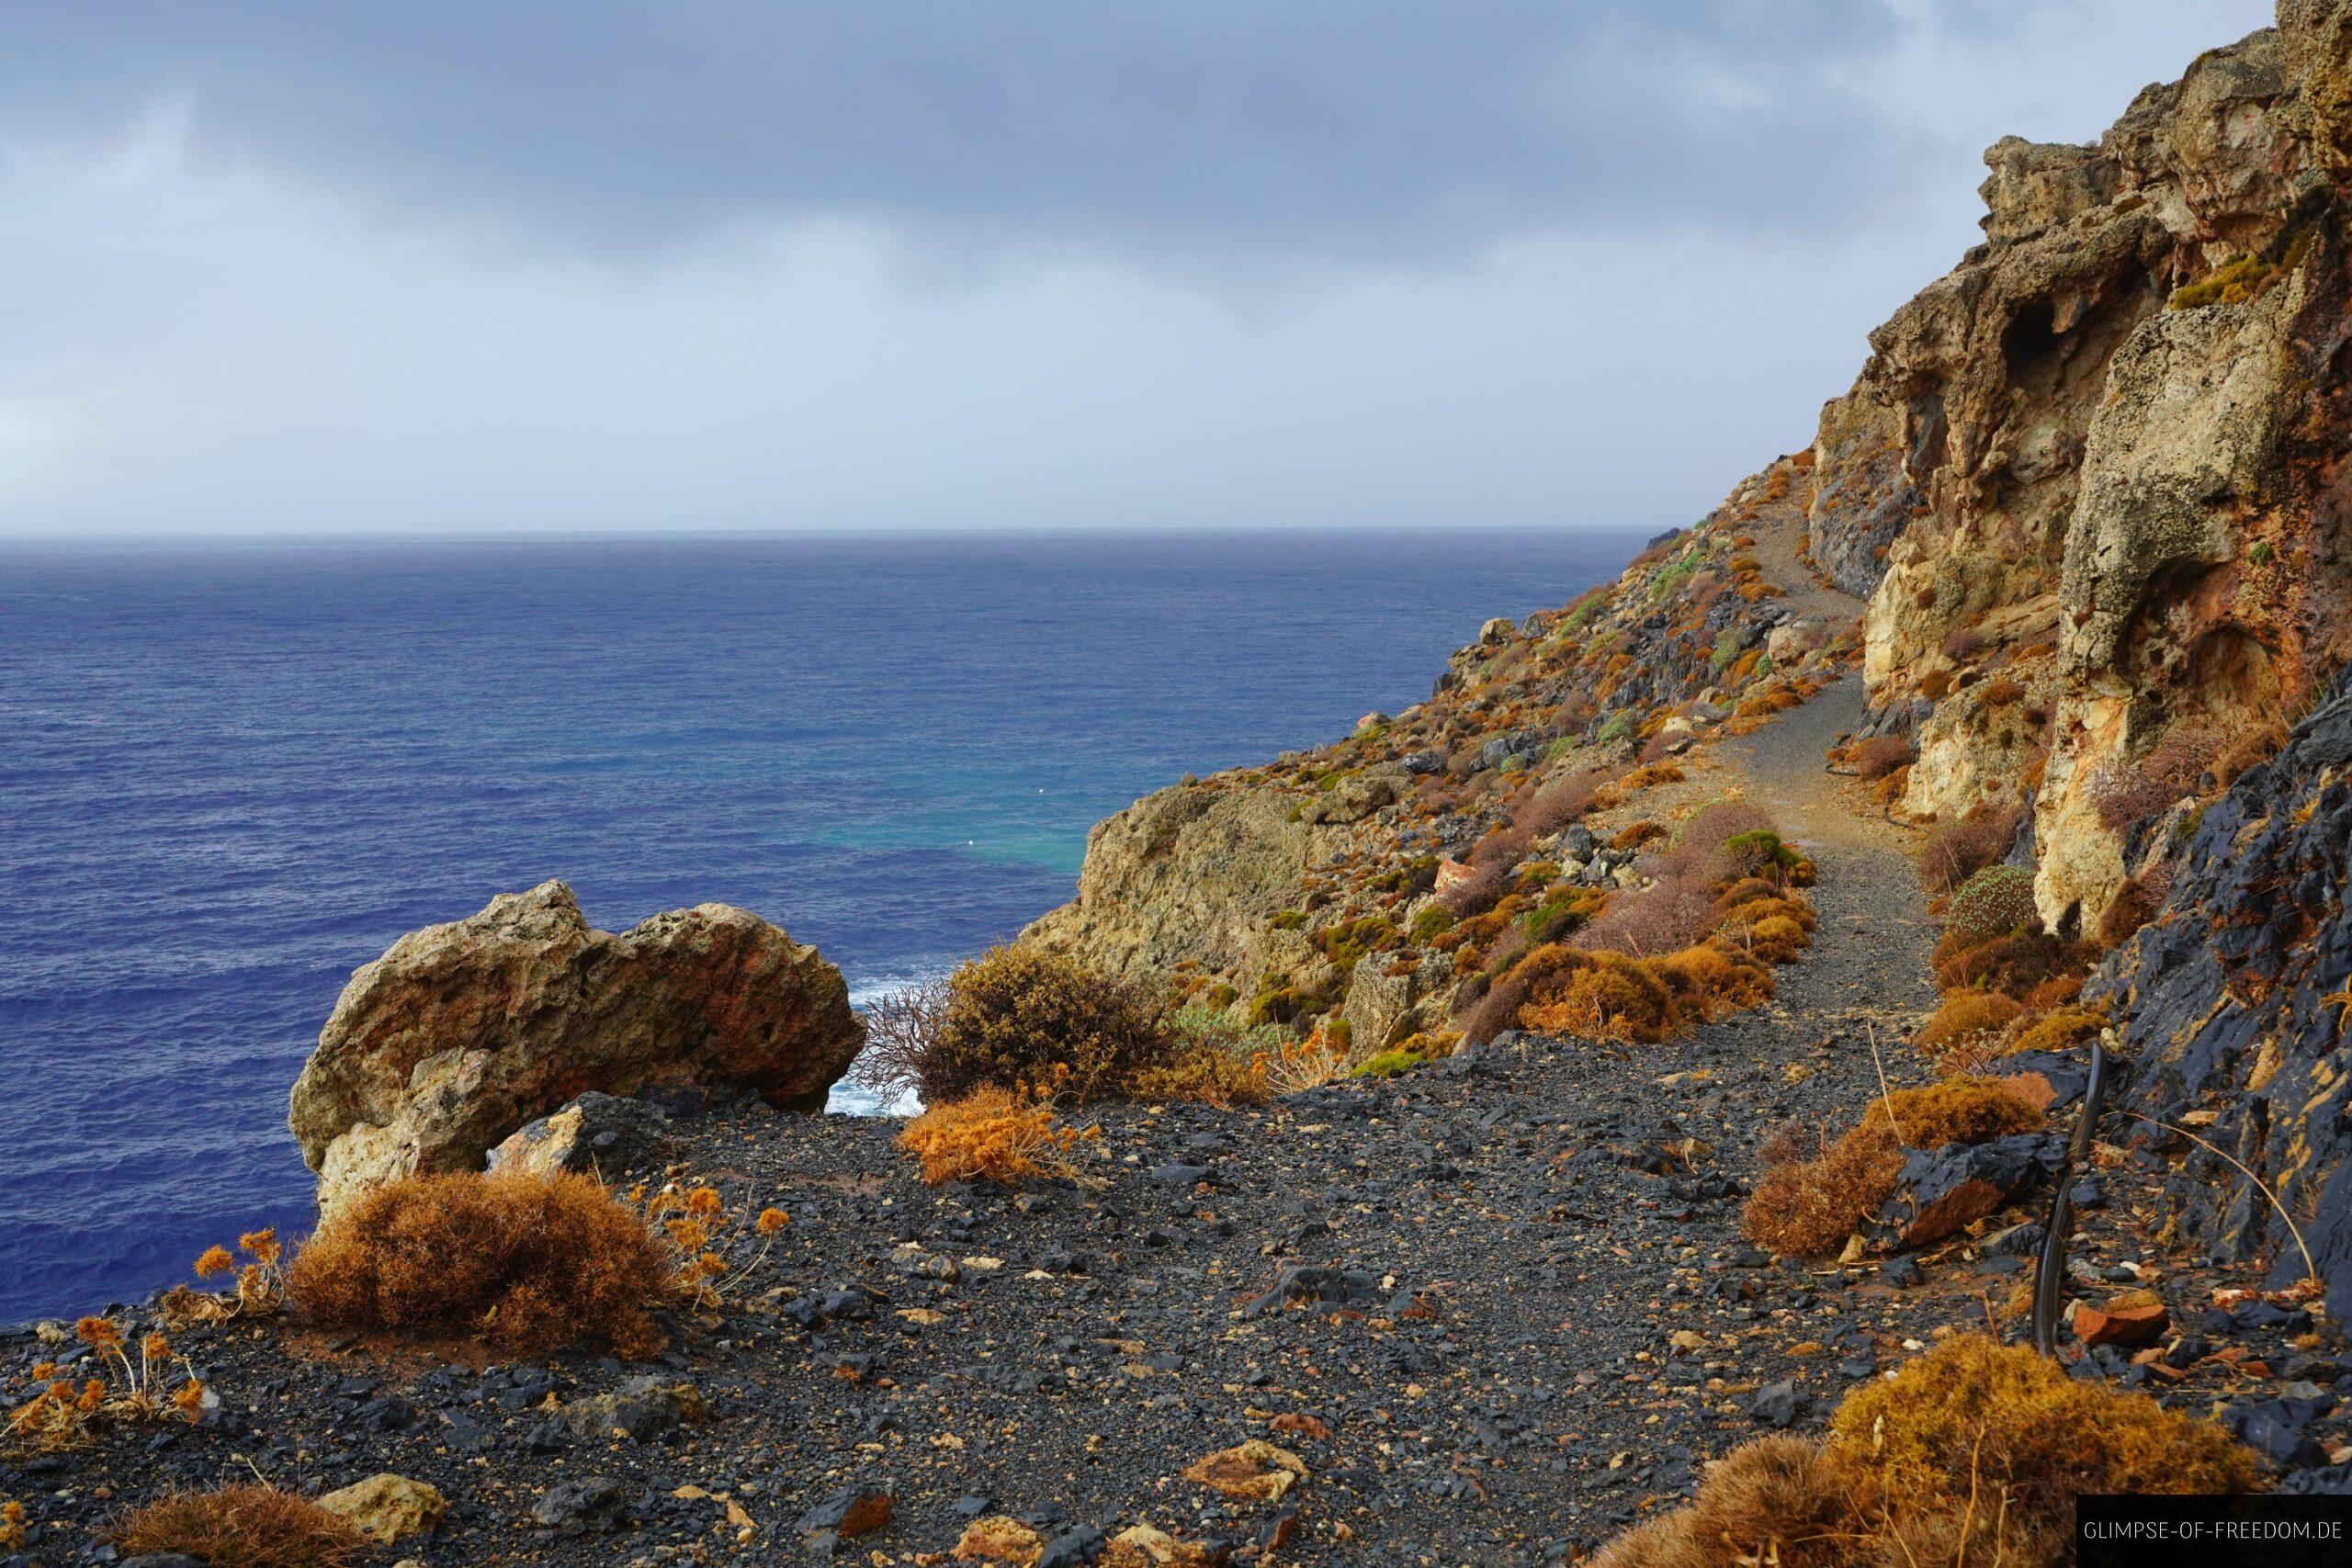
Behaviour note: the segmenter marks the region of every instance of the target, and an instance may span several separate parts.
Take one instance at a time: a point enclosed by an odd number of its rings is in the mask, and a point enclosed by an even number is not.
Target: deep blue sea
[[[562,876],[605,929],[705,899],[744,905],[821,947],[863,994],[942,970],[1067,898],[1092,822],[1172,779],[1343,736],[1364,710],[1409,705],[1486,617],[1555,606],[1619,570],[1641,542],[1631,533],[1450,531],[1436,533],[0,547],[0,1323],[93,1308],[179,1279],[198,1250],[262,1222],[304,1229],[311,1183],[283,1123],[286,1093],[347,976],[410,928],[472,914],[493,894]]]

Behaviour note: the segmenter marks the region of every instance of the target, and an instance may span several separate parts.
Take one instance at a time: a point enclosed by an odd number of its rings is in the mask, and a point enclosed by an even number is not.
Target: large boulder
[[[566,885],[550,881],[526,893],[499,896],[473,918],[412,932],[352,976],[292,1091],[288,1122],[309,1165],[319,1173],[321,1207],[332,1207],[372,1184],[401,1175],[481,1169],[486,1152],[519,1128],[588,1090],[625,1096],[662,1086],[741,1087],[782,1107],[816,1107],[865,1039],[838,969],[781,930],[740,908],[713,904],[657,915],[621,935],[593,931]]]

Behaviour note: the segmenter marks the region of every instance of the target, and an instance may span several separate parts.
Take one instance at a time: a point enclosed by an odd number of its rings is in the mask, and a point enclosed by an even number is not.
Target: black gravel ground
[[[947,1550],[977,1512],[1021,1517],[1078,1562],[1088,1530],[1143,1522],[1265,1562],[1485,1565],[1558,1562],[1690,1488],[1708,1459],[1766,1429],[1816,1427],[1841,1393],[1950,1327],[1982,1327],[2025,1263],[1983,1237],[1921,1256],[1919,1272],[1774,1263],[1741,1241],[1737,1215],[1758,1142],[1779,1124],[1842,1127],[1877,1090],[1865,1028],[1874,1025],[1896,1082],[1927,1076],[1896,1042],[1932,998],[1923,977],[1930,933],[1895,832],[1845,805],[1821,773],[1821,751],[1859,710],[1850,682],[1726,750],[1817,861],[1818,945],[1785,971],[1778,1003],[1642,1052],[1530,1038],[1464,1055],[1394,1081],[1317,1089],[1261,1111],[1108,1107],[1073,1179],[1023,1192],[922,1186],[885,1122],[731,1108],[681,1124],[680,1161],[744,1213],[776,1204],[794,1223],[722,1313],[676,1325],[673,1350],[649,1367],[573,1357],[527,1365],[318,1342],[267,1323],[184,1335],[224,1409],[206,1424],[119,1427],[83,1451],[0,1457],[0,1496],[24,1501],[39,1531],[20,1563],[108,1561],[94,1530],[128,1504],[169,1488],[252,1478],[318,1492],[387,1470],[439,1486],[453,1508],[441,1531],[387,1554],[431,1564],[813,1561],[796,1521],[844,1486],[878,1487],[895,1501],[889,1526],[833,1549],[849,1561],[911,1562]],[[2206,1328],[2203,1348],[2260,1357],[2254,1371],[2205,1355],[2165,1399],[2195,1409],[2325,1396],[2292,1412],[2301,1465],[2346,1440],[2332,1403],[2337,1368],[2283,1314]],[[2085,1217],[2090,1269],[2143,1261],[2192,1326],[2217,1286],[2248,1281],[2151,1252],[2134,1195],[2157,1179],[2127,1165],[2105,1176],[2110,1201]],[[1309,1473],[1277,1503],[1230,1502],[1180,1473],[1202,1456],[1256,1437],[1296,1453]],[[643,1394],[574,1432],[560,1406],[650,1375],[695,1385],[702,1419]],[[0,1374],[14,1395],[45,1348],[27,1332],[0,1346]]]

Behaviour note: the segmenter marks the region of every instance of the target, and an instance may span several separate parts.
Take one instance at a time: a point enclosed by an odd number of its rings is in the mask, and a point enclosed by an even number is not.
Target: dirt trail
[[[1763,505],[1747,527],[1755,542],[1750,549],[1767,579],[1783,591],[1783,603],[1800,615],[1819,615],[1838,629],[1860,618],[1865,602],[1822,581],[1799,556],[1799,547],[1805,535],[1804,507],[1793,497]]]

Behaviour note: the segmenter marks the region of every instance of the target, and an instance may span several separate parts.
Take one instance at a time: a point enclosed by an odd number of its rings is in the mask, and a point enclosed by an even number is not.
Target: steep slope
[[[1813,457],[1784,457],[1745,482],[1700,525],[1658,538],[1619,577],[1558,611],[1486,625],[1477,641],[1455,653],[1428,700],[1395,716],[1369,715],[1354,735],[1333,745],[1162,789],[1099,825],[1091,835],[1076,900],[1035,922],[1024,938],[1078,954],[1110,972],[1177,971],[1209,1002],[1306,1029],[1324,1016],[1347,1018],[1360,1053],[1446,1023],[1459,981],[1454,954],[1432,952],[1415,933],[1411,917],[1464,877],[1474,845],[1525,818],[1536,792],[1575,777],[1629,795],[1672,774],[1657,765],[1722,733],[1739,733],[1798,701],[1851,661],[1860,600],[1815,579],[1806,564]],[[1516,846],[1515,863],[1579,863],[1596,884],[1620,864],[1555,825]]]

